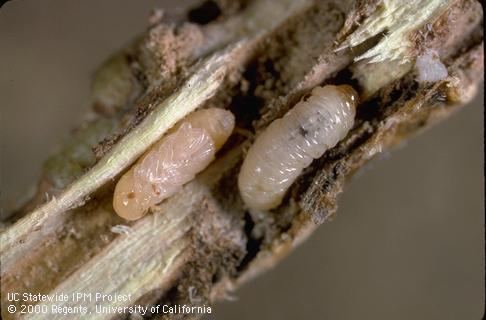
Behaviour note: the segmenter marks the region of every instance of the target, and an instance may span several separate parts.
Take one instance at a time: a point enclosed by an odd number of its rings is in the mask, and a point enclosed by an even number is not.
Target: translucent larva
[[[305,168],[309,166],[313,160],[322,156],[326,150],[333,147],[346,136],[349,130],[353,127],[358,96],[354,89],[347,85],[335,86],[329,85],[327,86],[314,88],[309,98],[296,104],[285,116],[272,122],[256,140],[249,150],[241,168],[238,179],[238,184],[241,195],[247,206],[254,209],[265,210],[274,208],[280,204],[287,190]]]
[[[194,179],[195,175],[206,168],[214,158],[216,153],[229,137],[234,127],[234,117],[232,113],[223,109],[212,108],[196,111],[189,115],[178,124],[163,138],[158,142],[130,169],[119,179],[114,192],[113,204],[116,214],[128,220],[136,220],[145,215],[149,208],[177,192],[182,185]]]

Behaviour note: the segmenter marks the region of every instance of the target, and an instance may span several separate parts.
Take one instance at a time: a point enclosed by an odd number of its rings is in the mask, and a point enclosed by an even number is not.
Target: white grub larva
[[[346,136],[349,130],[353,127],[358,96],[354,89],[347,85],[334,86],[329,85],[314,88],[309,98],[296,104],[285,116],[272,122],[256,140],[249,150],[241,168],[238,179],[238,184],[241,195],[246,205],[252,209],[261,210],[267,210],[277,207],[281,202],[287,190],[305,168],[309,166],[313,160],[322,156],[326,150],[333,147]]]
[[[136,220],[145,215],[148,209],[177,192],[182,185],[194,179],[195,175],[206,168],[214,158],[216,153],[230,136],[234,126],[234,117],[231,112],[216,108],[211,108],[193,112],[180,122],[165,136],[140,158],[134,166],[121,177],[115,188],[113,200],[113,204],[116,214],[128,220]]]

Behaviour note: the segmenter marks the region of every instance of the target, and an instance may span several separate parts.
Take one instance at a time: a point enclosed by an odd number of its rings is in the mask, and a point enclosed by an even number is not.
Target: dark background
[[[321,226],[314,236],[273,271],[262,276],[235,293],[237,301],[218,304],[210,319],[341,319],[480,319],[484,309],[484,247],[483,96],[481,95],[466,108],[451,119],[407,143],[404,147],[384,155],[367,166],[349,183],[339,202],[339,211],[334,221]],[[105,58],[144,30],[150,8],[157,7],[179,9],[191,1],[148,1],[108,0],[102,1],[31,0],[10,2],[0,9],[0,126],[2,215],[26,194],[39,175],[41,162],[79,121],[89,107],[88,91],[91,74]]]

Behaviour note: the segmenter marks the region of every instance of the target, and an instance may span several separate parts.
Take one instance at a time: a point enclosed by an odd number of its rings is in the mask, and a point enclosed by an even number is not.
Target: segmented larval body
[[[256,140],[249,150],[241,168],[238,179],[238,184],[241,195],[247,206],[254,209],[266,210],[279,206],[287,190],[305,168],[309,166],[313,160],[322,156],[326,150],[333,147],[346,136],[349,130],[353,127],[358,96],[354,89],[347,85],[335,86],[329,85],[327,86],[314,88],[309,98],[296,104],[285,116],[272,122]]]
[[[211,108],[193,112],[180,122],[165,136],[150,149],[132,168],[123,175],[116,185],[113,202],[114,209],[118,215],[128,220],[135,220],[145,215],[149,208],[177,192],[182,185],[194,179],[195,175],[206,168],[214,158],[216,153],[230,136],[234,126],[234,117],[231,112],[216,108]]]

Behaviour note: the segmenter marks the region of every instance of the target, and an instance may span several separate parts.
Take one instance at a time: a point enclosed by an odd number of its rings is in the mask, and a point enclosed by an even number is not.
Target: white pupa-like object
[[[354,124],[355,112],[358,98],[358,94],[351,86],[345,85],[336,86],[332,85],[317,87],[313,89],[309,98],[298,103],[281,118],[274,121],[264,130],[249,149],[240,171],[238,179],[238,187],[243,200],[248,207],[259,210],[267,210],[277,207],[281,202],[287,190],[302,172],[313,160],[322,156],[326,150],[333,147],[345,137]]]
[[[193,112],[180,122],[166,135],[158,142],[153,145],[120,179],[115,188],[113,200],[113,207],[118,215],[128,220],[135,220],[144,216],[150,208],[177,192],[182,185],[194,179],[195,175],[206,168],[214,159],[216,153],[230,136],[233,130],[235,121],[232,113],[226,110],[215,108],[211,108]]]

